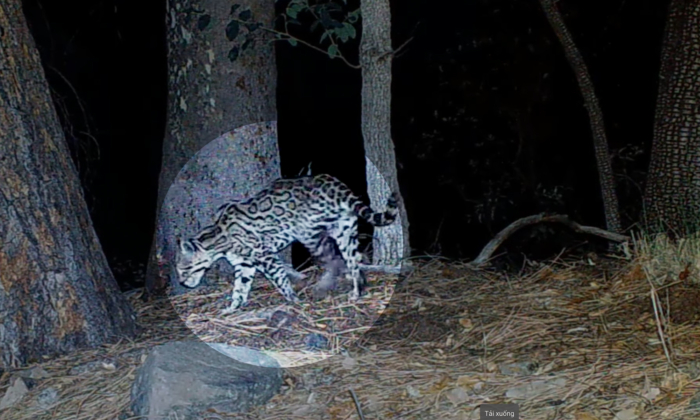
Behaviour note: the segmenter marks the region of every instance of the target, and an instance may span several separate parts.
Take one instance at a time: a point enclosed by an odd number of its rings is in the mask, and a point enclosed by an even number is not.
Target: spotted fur
[[[179,251],[176,266],[180,284],[192,288],[199,284],[206,270],[218,259],[225,258],[234,268],[235,281],[231,304],[223,313],[231,313],[247,302],[255,272],[259,271],[272,282],[287,301],[298,302],[298,298],[291,286],[288,277],[288,270],[279,258],[279,253],[295,241],[302,243],[314,257],[327,257],[329,245],[336,246],[346,265],[345,275],[354,283],[349,299],[357,300],[362,294],[366,282],[359,268],[358,235],[357,222],[359,217],[378,227],[389,225],[395,221],[398,213],[396,194],[392,194],[387,201],[385,213],[375,212],[365,204],[343,183],[330,175],[322,175],[278,180],[249,199],[227,203],[217,211],[215,223],[204,228],[193,237],[183,241],[177,240]],[[327,239],[332,239],[334,244],[329,243]]]

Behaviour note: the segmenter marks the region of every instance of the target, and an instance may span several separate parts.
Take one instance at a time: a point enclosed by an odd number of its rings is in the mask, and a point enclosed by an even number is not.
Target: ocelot
[[[179,283],[192,289],[199,284],[206,270],[218,259],[225,258],[234,268],[235,283],[230,306],[222,312],[227,314],[235,311],[247,302],[255,272],[259,271],[272,282],[288,302],[299,302],[298,298],[291,286],[287,274],[287,269],[278,254],[296,240],[304,245],[314,257],[319,258],[328,252],[329,240],[333,240],[346,266],[345,274],[353,283],[350,300],[357,300],[362,294],[366,281],[359,270],[358,235],[357,222],[359,217],[378,227],[389,225],[395,221],[398,213],[396,193],[391,194],[386,204],[386,212],[375,212],[365,204],[343,183],[330,175],[323,174],[292,179],[278,179],[269,186],[246,200],[229,202],[220,207],[215,216],[214,224],[203,228],[192,238],[182,241],[177,239],[179,251],[176,262]]]

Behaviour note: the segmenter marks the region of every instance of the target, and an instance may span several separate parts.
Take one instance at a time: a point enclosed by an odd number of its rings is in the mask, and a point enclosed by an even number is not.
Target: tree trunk
[[[367,164],[366,168],[368,193],[372,207],[377,210],[383,209],[389,194],[394,191],[400,194],[394,146],[391,135],[391,89],[392,75],[391,16],[389,0],[362,0],[361,4],[362,26],[362,37],[360,47],[360,57],[362,72],[362,109],[361,122]],[[402,199],[399,199],[400,222],[389,226],[375,229],[373,245],[373,263],[381,265],[397,265],[400,259],[410,257],[409,226],[406,210]]]
[[[662,51],[659,88],[650,165],[644,199],[647,227],[653,231],[666,230],[682,236],[697,230],[700,217],[700,46],[700,0],[671,0]]]
[[[616,233],[622,232],[621,226],[618,201],[605,130],[603,115],[587,67],[570,34],[556,5],[556,0],[540,0],[540,3],[551,26],[563,47],[567,59],[576,77],[584,99],[585,106],[588,111],[593,138],[593,142],[598,168],[599,179],[603,201],[607,230]]]
[[[0,367],[17,367],[46,356],[53,356],[114,341],[121,336],[133,337],[137,329],[132,308],[120,292],[96,237],[73,163],[51,99],[38,53],[25,21],[19,0],[0,1],[0,157]]]
[[[168,118],[163,148],[162,168],[159,182],[157,227],[150,255],[146,283],[147,294],[160,294],[172,278],[174,261],[171,245],[175,232],[164,228],[162,221],[172,217],[181,217],[172,224],[202,227],[211,223],[216,209],[211,201],[206,208],[162,208],[169,189],[185,164],[203,147],[224,134],[247,124],[276,121],[276,70],[274,50],[270,35],[254,26],[256,21],[268,26],[274,18],[274,0],[243,0],[234,4],[213,0],[170,0],[167,7],[168,66],[169,74]],[[228,185],[210,183],[224,194],[218,201],[247,196],[254,187],[260,186],[280,176],[276,128],[266,125],[276,134],[250,138],[260,143],[255,145],[225,139],[217,146],[223,152],[218,163],[219,169],[210,169],[204,161],[194,165],[189,171],[198,172],[197,179],[188,180],[195,183],[220,172],[222,161],[228,164]],[[242,170],[255,164],[253,172]],[[227,272],[226,265],[220,269]]]

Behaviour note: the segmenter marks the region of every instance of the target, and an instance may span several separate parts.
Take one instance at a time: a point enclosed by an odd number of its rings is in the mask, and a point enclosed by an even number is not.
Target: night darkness
[[[399,166],[399,179],[409,215],[413,255],[429,254],[472,259],[494,234],[517,218],[545,211],[567,214],[581,224],[605,227],[588,117],[576,79],[537,1],[479,0],[481,1],[393,1],[392,37],[395,48],[414,37],[394,62],[392,128]],[[165,1],[79,1],[65,2],[25,0],[25,14],[38,47],[57,110],[80,175],[97,234],[109,260],[146,262],[154,229],[157,185],[166,114],[167,84],[165,29]],[[638,221],[652,135],[662,37],[668,1],[568,0],[557,3],[591,74],[604,115],[625,228]],[[277,43],[278,88],[277,103],[283,176],[295,176],[311,161],[315,173],[328,172],[344,180],[357,193],[364,189],[364,163],[360,122],[360,72],[310,49]],[[554,226],[540,226],[522,231],[504,246],[514,261],[525,253],[530,258],[546,258],[564,247],[575,250],[591,249],[601,243]],[[357,63],[357,42],[345,44],[344,55]],[[316,44],[319,36],[300,32],[294,34]]]

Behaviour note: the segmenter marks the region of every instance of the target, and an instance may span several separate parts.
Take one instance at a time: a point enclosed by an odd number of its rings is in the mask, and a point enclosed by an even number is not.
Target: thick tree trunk
[[[168,190],[185,164],[203,147],[222,135],[244,125],[276,120],[276,71],[274,49],[268,34],[252,25],[255,21],[269,26],[274,16],[274,0],[245,0],[232,3],[213,0],[169,0],[167,8],[167,21],[169,84],[168,119],[163,147],[162,169],[159,182],[157,231],[153,243],[148,266],[146,285],[147,294],[160,294],[173,278],[173,257],[170,245],[172,232],[163,230],[162,218],[170,217],[161,211]],[[229,162],[232,184],[219,186],[228,192],[227,197],[232,199],[234,190],[247,196],[251,187],[264,184],[280,176],[278,144],[275,136],[266,135],[259,138],[260,144],[240,146],[239,153],[229,148],[222,160]],[[211,223],[216,208],[178,208],[169,210],[169,215],[189,213],[201,227]],[[248,172],[241,170],[252,163],[261,164],[265,171]],[[206,178],[208,167],[200,167],[200,179]],[[262,155],[253,149],[263,150]]]
[[[362,36],[360,47],[360,57],[362,72],[362,111],[361,120],[365,151],[368,162],[366,167],[368,192],[372,207],[378,210],[383,208],[390,193],[394,191],[400,194],[397,172],[395,151],[391,135],[391,89],[392,75],[391,16],[389,0],[361,0]],[[399,200],[401,222],[385,227],[375,229],[373,245],[373,263],[381,265],[396,265],[400,259],[410,257],[409,228],[408,218],[403,200]]]
[[[644,200],[647,226],[651,231],[664,230],[683,235],[696,231],[700,222],[700,42],[700,0],[671,0],[662,51],[659,88],[650,165]]]
[[[621,227],[618,200],[605,131],[603,116],[587,67],[570,34],[556,5],[556,0],[540,0],[540,3],[551,26],[563,47],[566,57],[577,79],[589,116],[595,154],[598,167],[599,180],[603,201],[607,230],[616,233],[621,232]]]
[[[36,47],[27,27],[19,0],[0,1],[0,259],[0,367],[18,367],[46,355],[52,356],[113,341],[122,336],[134,336],[137,327],[132,309],[119,290],[96,237],[69,152],[54,108]]]

